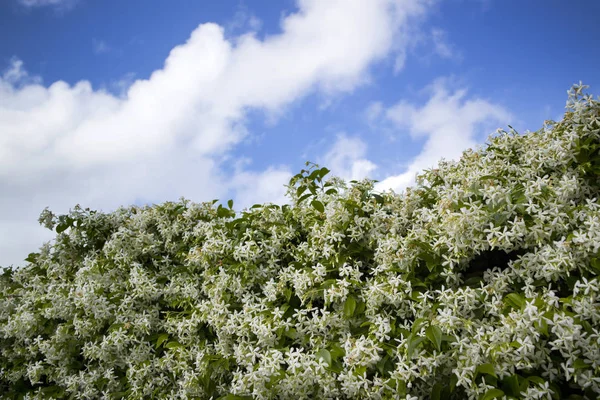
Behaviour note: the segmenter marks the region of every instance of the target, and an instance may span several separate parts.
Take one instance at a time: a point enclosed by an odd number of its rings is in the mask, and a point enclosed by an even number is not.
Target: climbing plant
[[[575,399],[600,398],[600,208],[597,201],[600,190],[600,105],[578,85],[571,89],[564,118],[560,122],[547,121],[541,130],[520,135],[513,130],[496,132],[482,148],[466,150],[458,162],[445,161],[418,176],[416,185],[401,193],[376,191],[374,180],[345,182],[328,176],[329,170],[310,163],[288,184],[289,205],[260,204],[236,213],[230,200],[225,207],[216,201],[198,204],[185,199],[147,207],[123,207],[109,214],[76,207],[60,217],[45,209],[39,222],[56,233],[55,241],[30,254],[22,268],[6,268],[0,278],[0,391],[2,398],[255,399],[371,398],[376,399]]]

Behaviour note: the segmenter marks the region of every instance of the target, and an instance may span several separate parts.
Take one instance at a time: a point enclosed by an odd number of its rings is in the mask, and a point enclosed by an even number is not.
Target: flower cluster
[[[39,222],[57,233],[56,239],[28,256],[26,267],[5,269],[0,278],[0,391],[2,398],[144,399],[149,398],[188,399],[348,399],[359,398],[386,399],[547,399],[600,397],[600,161],[600,105],[579,85],[572,87],[563,121],[547,121],[541,130],[520,135],[511,129],[491,135],[485,147],[466,150],[458,162],[443,161],[417,177],[417,185],[401,193],[375,193],[373,180],[345,182],[337,178],[325,180],[328,170],[314,165],[293,177],[288,187],[290,205],[263,204],[238,212],[213,202],[196,204],[184,199],[153,206],[121,208],[109,214],[76,207],[66,216],[43,210]]]

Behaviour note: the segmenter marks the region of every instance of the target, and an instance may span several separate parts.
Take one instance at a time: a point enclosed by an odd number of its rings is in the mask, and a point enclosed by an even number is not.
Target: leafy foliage
[[[129,207],[107,214],[76,207],[67,215],[57,216],[45,209],[39,222],[57,233],[55,241],[28,256],[24,268],[5,269],[0,278],[0,392],[4,398],[167,398],[260,399],[283,398],[578,399],[600,397],[600,208],[597,202],[600,189],[600,106],[578,86],[572,88],[563,121],[547,121],[542,130],[520,136],[513,129],[491,136],[485,148],[465,151],[459,162],[440,161],[439,166],[418,176],[416,186],[401,194],[374,192],[374,180],[344,182],[338,178],[325,179],[329,171],[312,163],[289,181],[289,205],[259,204],[236,214],[231,200],[226,208],[213,202],[196,204],[184,199],[150,207]]]

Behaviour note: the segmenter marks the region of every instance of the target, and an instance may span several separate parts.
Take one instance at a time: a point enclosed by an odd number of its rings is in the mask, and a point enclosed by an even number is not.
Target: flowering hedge
[[[520,135],[512,130],[492,135],[486,148],[465,151],[459,162],[441,161],[437,169],[425,171],[404,194],[375,193],[373,180],[346,183],[336,178],[325,180],[328,170],[314,165],[292,178],[288,190],[290,205],[258,205],[238,213],[215,202],[196,204],[184,199],[150,207],[121,208],[109,214],[75,208],[67,215],[57,216],[45,209],[39,222],[57,232],[56,240],[28,256],[26,267],[5,270],[0,280],[0,392],[4,398],[41,398],[306,399],[310,398],[437,399],[569,399],[600,398],[600,209],[597,202],[600,189],[600,105],[579,86],[572,87],[563,121],[547,121],[541,131]]]

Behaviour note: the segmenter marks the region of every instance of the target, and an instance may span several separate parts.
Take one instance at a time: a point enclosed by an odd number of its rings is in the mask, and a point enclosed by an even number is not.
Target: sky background
[[[109,212],[123,206],[177,201],[182,196],[195,202],[234,199],[237,211],[256,203],[285,203],[285,184],[309,160],[332,169],[332,174],[348,179],[379,179],[378,189],[402,192],[420,171],[433,167],[440,158],[457,160],[464,150],[484,144],[489,134],[510,124],[520,133],[539,130],[546,119],[561,120],[569,87],[580,81],[590,86],[589,93],[600,94],[598,17],[600,2],[596,0],[244,0],[203,1],[199,0],[0,0],[0,266],[24,265],[26,256],[56,235],[36,222],[45,206],[61,215],[76,205]]]

